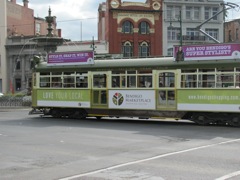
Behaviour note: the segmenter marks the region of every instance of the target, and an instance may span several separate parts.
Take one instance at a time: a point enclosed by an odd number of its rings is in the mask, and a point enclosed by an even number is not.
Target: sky
[[[79,41],[92,40],[92,38],[97,39],[97,32],[98,14],[98,10],[99,4],[107,0],[29,0],[29,8],[33,9],[35,17],[45,18],[48,14],[49,6],[52,12],[52,16],[57,16],[57,28],[62,30],[62,37],[67,39],[71,39],[73,41]],[[228,12],[228,20],[240,18],[240,8],[236,8]],[[240,0],[224,1],[238,4],[240,7]],[[138,2],[146,2],[146,0],[127,0],[125,1]],[[22,5],[23,4],[22,0],[17,0],[17,3]]]

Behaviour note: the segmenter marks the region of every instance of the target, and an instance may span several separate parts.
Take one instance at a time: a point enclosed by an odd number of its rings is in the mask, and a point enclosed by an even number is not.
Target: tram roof
[[[79,69],[107,69],[107,70],[119,68],[153,68],[155,67],[159,69],[169,69],[180,68],[178,69],[185,68],[210,68],[238,66],[240,66],[240,59],[218,60],[219,59],[209,60],[205,60],[183,61],[179,61],[181,62],[174,61],[174,57],[162,57],[160,58],[149,58],[127,59],[117,59],[99,60],[95,60],[93,64],[71,65],[54,65],[48,66],[47,62],[41,62],[36,68],[37,71],[43,71],[72,69],[70,70]]]

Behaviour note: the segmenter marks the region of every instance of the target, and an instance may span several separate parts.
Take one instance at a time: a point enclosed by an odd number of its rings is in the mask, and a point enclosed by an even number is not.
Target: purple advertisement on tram
[[[94,64],[94,52],[90,51],[86,52],[63,52],[49,53],[48,56],[48,61],[47,59],[48,66],[63,65],[73,65],[90,64]]]
[[[199,45],[179,46],[174,46],[174,57],[176,61],[198,60],[214,60],[233,59],[240,59],[240,44],[235,44],[231,43],[233,44],[209,44]]]

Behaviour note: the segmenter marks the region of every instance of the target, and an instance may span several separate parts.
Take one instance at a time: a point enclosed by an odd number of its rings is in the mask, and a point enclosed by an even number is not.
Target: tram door
[[[157,108],[160,109],[169,109],[173,110],[176,109],[176,92],[177,82],[177,78],[176,76],[177,72],[176,70],[170,71],[172,70],[166,71],[164,71],[160,70],[162,71],[157,71],[157,79],[156,77],[157,82],[156,86],[157,90]]]
[[[92,107],[99,108],[106,108],[108,104],[108,96],[107,92],[108,84],[108,80],[107,80],[109,76],[108,77],[108,72],[93,72],[92,75]]]

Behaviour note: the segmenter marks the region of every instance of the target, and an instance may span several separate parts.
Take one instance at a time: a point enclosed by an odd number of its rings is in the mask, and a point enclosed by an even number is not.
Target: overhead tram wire
[[[89,20],[94,19],[98,19],[98,17],[91,17],[87,18],[83,18],[77,19],[61,20],[55,22],[60,23],[75,21]],[[26,26],[35,25],[33,24],[16,24],[18,25],[12,24],[15,26]],[[235,4],[239,5],[239,9],[237,11],[240,11],[240,2],[236,3],[231,3],[229,4],[234,4],[237,5]],[[11,26],[13,25],[10,25],[6,26],[0,26],[1,27],[6,27]],[[235,11],[237,10],[233,8],[232,10],[231,8],[232,11],[235,10]],[[236,19],[234,18],[230,19],[228,20],[231,20]],[[167,10],[163,10],[163,12],[165,11]]]
[[[58,23],[65,22],[77,21],[88,20],[94,19],[98,19],[98,17],[93,17],[89,18],[83,18],[79,19],[65,20],[57,21]]]
[[[64,20],[56,21],[56,23],[61,23],[75,21],[92,20],[90,19],[94,20],[92,19],[98,19],[98,17],[89,17],[91,18],[86,18],[76,19]],[[35,24],[30,23],[28,24],[12,24],[5,26],[0,26],[0,28],[5,27],[18,26],[18,27],[21,26],[32,26]]]

